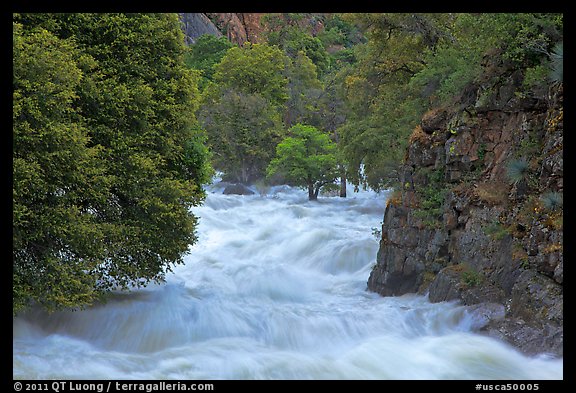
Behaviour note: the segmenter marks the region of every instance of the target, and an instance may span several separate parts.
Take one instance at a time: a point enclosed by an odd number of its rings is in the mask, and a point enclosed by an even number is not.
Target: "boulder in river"
[[[223,190],[223,194],[230,195],[228,194],[245,195],[252,195],[256,193],[253,191],[245,185],[243,184],[230,184]]]

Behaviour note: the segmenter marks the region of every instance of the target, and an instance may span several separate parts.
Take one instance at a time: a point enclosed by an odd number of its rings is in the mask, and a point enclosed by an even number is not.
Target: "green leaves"
[[[215,68],[214,81],[222,89],[230,88],[246,94],[258,94],[267,99],[274,105],[282,106],[288,98],[287,81],[284,72],[289,60],[280,49],[264,44],[256,44],[246,43],[243,48],[235,47],[228,50],[220,63]]]
[[[279,174],[290,184],[303,187],[308,187],[310,199],[317,197],[319,189],[324,185],[334,182],[339,175],[336,157],[336,144],[332,142],[328,136],[319,131],[315,127],[301,124],[297,124],[289,129],[289,136],[279,143],[276,149],[276,156],[271,162],[267,170],[268,178]]]
[[[190,46],[189,50],[185,53],[185,61],[187,66],[193,69],[199,70],[202,74],[202,78],[200,82],[200,87],[203,88],[207,85],[209,81],[212,81],[215,70],[215,66],[219,63],[229,49],[233,47],[233,44],[225,37],[217,37],[208,34],[204,34],[198,38],[194,44]]]
[[[344,89],[348,112],[346,122],[337,130],[341,138],[339,144],[349,165],[348,179],[355,183],[364,182],[374,188],[386,187],[398,180],[397,170],[403,159],[408,137],[427,109],[439,106],[451,107],[466,88],[489,87],[499,78],[507,78],[509,74],[497,75],[506,67],[518,69],[517,75],[526,74],[525,88],[532,89],[539,87],[549,78],[551,82],[558,83],[562,80],[562,51],[560,46],[554,44],[562,41],[562,14],[496,13],[392,14],[386,13],[374,14],[345,14],[345,19],[353,22],[362,29],[369,41],[354,47],[355,63],[353,67],[342,68],[339,80]]]
[[[206,129],[213,154],[213,161],[215,168],[224,172],[235,181],[247,184],[264,176],[265,169],[272,158],[276,144],[280,141],[282,135],[280,115],[267,99],[258,94],[249,94],[233,89],[218,91],[221,95],[216,95],[212,101],[208,101],[204,104],[199,112],[199,118]]]
[[[14,111],[13,220],[14,314],[33,302],[50,309],[89,305],[111,288],[127,288],[162,279],[172,265],[179,263],[195,238],[196,219],[190,212],[190,207],[201,202],[204,196],[201,185],[209,180],[210,171],[203,133],[197,126],[194,111],[198,105],[197,75],[186,68],[183,61],[185,49],[177,15],[173,14],[15,14],[14,37]]]

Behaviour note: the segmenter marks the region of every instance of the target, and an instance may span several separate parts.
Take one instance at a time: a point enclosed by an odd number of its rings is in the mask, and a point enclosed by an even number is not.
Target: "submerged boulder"
[[[237,183],[239,184],[231,184],[227,186],[226,187],[223,191],[223,194],[227,195],[231,194],[240,195],[252,195],[256,193],[246,186],[246,185]]]

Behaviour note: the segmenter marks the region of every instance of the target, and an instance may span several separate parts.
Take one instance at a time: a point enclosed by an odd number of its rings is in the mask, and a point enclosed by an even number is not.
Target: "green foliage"
[[[482,68],[480,64],[480,53],[476,51],[464,50],[460,47],[454,46],[450,43],[444,42],[433,51],[429,50],[425,51],[427,67],[423,69],[410,80],[411,86],[416,90],[425,98],[429,99],[432,105],[441,105],[450,101],[453,97],[462,92],[465,86],[474,80],[481,72]]]
[[[414,212],[415,216],[423,220],[424,224],[431,227],[437,227],[440,225],[443,211],[443,204],[448,191],[444,182],[444,171],[440,169],[425,173],[427,178],[426,185],[415,190],[419,198],[418,206]]]
[[[523,157],[528,157],[538,155],[541,150],[543,141],[542,134],[536,129],[529,129],[527,134],[520,142],[519,147],[515,154],[515,157],[518,157],[519,161],[523,159]]]
[[[495,240],[501,240],[510,234],[509,230],[503,224],[496,220],[483,227],[484,233],[490,237]]]
[[[308,57],[303,52],[299,52],[297,56],[291,61],[289,66],[286,71],[288,81],[289,98],[285,105],[284,116],[284,122],[287,127],[297,123],[304,123],[309,124],[315,112],[317,99],[322,93],[321,84],[317,77],[316,67]]]
[[[319,74],[322,74],[329,66],[329,57],[321,40],[313,35],[299,23],[303,18],[303,14],[272,14],[267,16],[266,21],[270,28],[265,34],[265,38],[268,44],[280,48],[292,59],[296,58],[300,52],[304,53],[316,66]]]
[[[562,209],[563,205],[563,194],[556,192],[547,192],[542,195],[540,199],[544,208],[549,211],[554,211]]]
[[[34,302],[51,309],[89,305],[113,287],[126,289],[162,279],[174,264],[180,263],[190,244],[194,243],[196,220],[189,209],[203,200],[202,184],[207,182],[210,175],[203,133],[197,126],[193,111],[197,106],[196,76],[185,68],[183,59],[185,48],[177,14],[83,14],[16,14],[13,35],[14,60],[13,149],[14,154],[13,291],[15,313]]]
[[[506,174],[511,183],[516,183],[522,180],[527,176],[529,168],[529,163],[524,157],[519,159],[515,159],[510,161],[507,165],[506,170]]]
[[[214,165],[231,177],[242,182],[250,182],[262,176],[274,153],[276,145],[282,136],[279,116],[282,112],[285,126],[307,121],[312,117],[315,110],[315,98],[320,95],[321,85],[317,77],[316,67],[302,50],[289,57],[279,49],[265,44],[248,44],[241,48],[231,48],[216,67],[213,85],[207,89],[200,114],[202,121],[208,132],[210,144],[214,153]]]
[[[215,70],[215,66],[220,62],[227,52],[233,45],[229,40],[224,37],[217,37],[207,34],[201,35],[203,36],[198,37],[194,44],[189,47],[185,54],[185,62],[188,67],[194,69],[201,71],[201,78],[198,86],[203,90],[205,88],[209,81],[213,81],[213,77]]]
[[[521,66],[532,65],[540,62],[548,53],[550,47],[562,38],[563,18],[562,14],[550,13],[511,13],[509,14],[495,14],[494,20],[497,24],[495,37],[496,35],[502,43],[501,46],[505,49],[504,58],[512,61]]]
[[[477,150],[478,159],[481,161],[485,159],[484,158],[486,153],[486,145],[485,143],[481,143]]]
[[[13,281],[13,312],[17,313],[35,300],[48,307],[84,305],[94,300],[94,279],[82,272],[94,269],[102,251],[99,243],[103,237],[101,224],[89,211],[96,204],[106,198],[106,192],[99,187],[106,186],[108,180],[104,174],[100,146],[89,146],[88,130],[75,108],[82,72],[78,65],[81,54],[71,40],[62,40],[41,27],[26,32],[21,24],[15,23],[13,33]]]
[[[246,184],[250,183],[265,176],[265,171],[274,154],[275,148],[283,136],[280,115],[270,103],[265,98],[258,94],[248,94],[231,89],[221,92],[221,95],[205,101],[198,113],[199,119],[206,130],[209,144],[213,154],[213,164],[216,169],[225,173],[227,178]]]
[[[540,63],[526,69],[523,85],[524,90],[528,91],[536,89],[540,87],[545,87],[550,83],[563,83],[563,42],[557,42],[554,46],[551,52],[547,53],[547,57],[542,59]]]
[[[325,134],[319,131],[315,127],[301,124],[297,124],[289,129],[289,136],[276,146],[276,155],[268,167],[267,172],[269,178],[280,174],[288,184],[308,188],[310,200],[317,199],[321,187],[335,181],[339,174],[336,157],[336,144]]]
[[[337,25],[330,28],[326,27],[318,34],[318,38],[322,43],[324,47],[328,47],[338,45],[345,45],[346,41],[346,38],[344,34]]]
[[[540,86],[544,84],[548,77],[550,70],[543,64],[538,64],[537,66],[526,68],[525,76],[523,82],[523,89],[528,91],[533,90]]]
[[[461,279],[462,283],[469,287],[474,287],[479,285],[482,281],[482,276],[479,272],[472,270],[464,270],[461,274]]]
[[[354,46],[355,64],[339,69],[339,79],[344,88],[348,111],[346,122],[339,129],[341,140],[340,146],[349,167],[348,178],[355,184],[363,182],[375,188],[381,188],[398,181],[398,167],[403,159],[408,137],[428,108],[441,105],[448,106],[469,86],[480,85],[486,93],[478,99],[490,99],[492,81],[481,79],[486,64],[505,63],[521,69],[529,69],[525,83],[528,87],[543,78],[546,65],[540,66],[554,44],[562,39],[562,14],[451,13],[437,14],[346,14],[343,19],[359,27],[366,37],[368,42]],[[558,61],[558,69],[560,78],[562,62]]]
[[[337,130],[341,137],[341,149],[348,166],[348,179],[355,184],[364,183],[375,189],[380,189],[395,184],[399,179],[398,174],[409,136],[419,121],[426,108],[426,103],[409,84],[411,78],[423,68],[423,53],[427,45],[421,34],[413,32],[412,16],[403,14],[355,14],[346,18],[366,29],[367,43],[354,46],[356,63],[352,66],[342,68],[339,72],[338,79],[343,86],[345,104],[348,109],[346,122]]]
[[[288,98],[288,81],[285,75],[285,71],[290,61],[280,49],[266,44],[255,44],[247,43],[242,47],[234,47],[228,50],[220,62],[215,66],[214,81],[220,90],[233,89],[248,95],[258,94],[270,101],[273,105],[280,106],[284,105]]]
[[[306,99],[302,97],[308,88],[312,88],[316,79],[313,65],[301,60],[295,64],[279,49],[265,44],[247,44],[242,47],[234,47],[228,50],[220,62],[214,68],[213,82],[205,89],[198,115],[202,124],[206,129],[213,157],[213,166],[225,173],[226,177],[242,183],[250,183],[264,176],[266,168],[275,152],[275,147],[282,137],[281,113],[289,108],[296,108],[290,113],[297,117],[304,109]]]
[[[325,47],[328,47],[329,43],[324,41],[324,37],[332,37],[332,41],[336,44],[344,45],[347,49],[348,48],[366,41],[364,36],[358,27],[353,23],[347,20],[345,15],[341,14],[333,14],[324,21],[324,30],[318,34],[318,38],[323,42]]]

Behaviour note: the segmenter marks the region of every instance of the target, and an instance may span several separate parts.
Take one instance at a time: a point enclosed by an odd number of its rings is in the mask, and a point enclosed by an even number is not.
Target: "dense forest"
[[[162,279],[195,242],[196,219],[189,209],[203,202],[205,186],[217,170],[230,182],[261,185],[286,184],[303,187],[312,201],[327,192],[345,196],[345,182],[376,190],[402,187],[399,171],[412,132],[430,108],[458,106],[470,89],[490,85],[480,77],[484,60],[498,58],[509,65],[521,88],[513,93],[519,97],[539,99],[553,86],[563,82],[563,14],[516,13],[512,14],[439,13],[435,14],[266,14],[261,20],[263,34],[258,42],[232,43],[225,37],[204,34],[187,47],[177,14],[14,14],[13,20],[13,314],[37,303],[48,309],[73,308],[92,304],[112,289],[126,289]],[[526,161],[519,160],[509,169],[512,181],[526,169]]]

